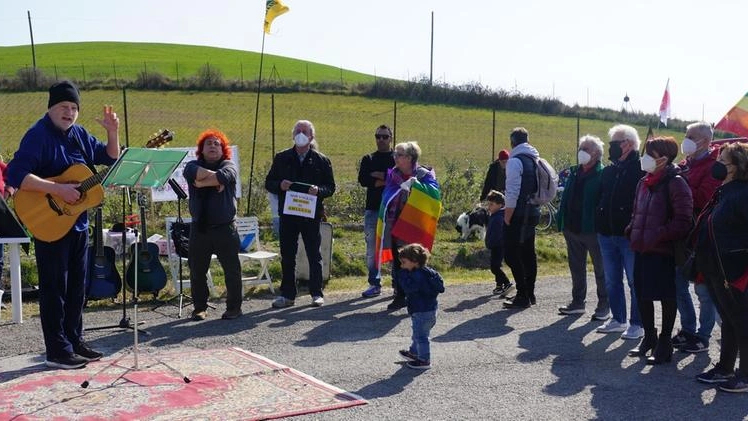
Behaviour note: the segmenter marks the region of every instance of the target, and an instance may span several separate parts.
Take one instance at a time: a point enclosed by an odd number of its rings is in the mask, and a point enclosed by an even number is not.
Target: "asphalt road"
[[[183,346],[203,348],[237,346],[262,355],[364,397],[369,405],[298,417],[298,419],[351,420],[407,419],[412,420],[472,419],[551,420],[591,419],[614,420],[706,419],[717,417],[722,421],[748,418],[748,395],[730,394],[697,382],[694,377],[712,366],[718,358],[719,330],[717,326],[708,353],[694,355],[676,352],[672,363],[661,366],[646,366],[642,360],[625,355],[639,342],[621,340],[617,334],[599,335],[594,329],[602,323],[589,320],[594,303],[594,283],[591,278],[587,314],[579,316],[559,316],[556,309],[570,298],[570,280],[566,278],[544,278],[537,283],[538,305],[523,311],[501,309],[501,300],[490,295],[491,283],[452,286],[441,296],[437,323],[432,332],[432,369],[420,372],[407,368],[397,352],[410,344],[410,321],[405,311],[387,312],[388,296],[362,300],[358,293],[330,294],[322,308],[309,308],[310,296],[300,296],[295,307],[280,310],[270,309],[270,295],[244,302],[244,317],[230,321],[219,320],[223,305],[210,312],[207,320],[198,323],[188,318],[191,307],[185,308],[183,318],[177,319],[178,308],[168,305],[155,310],[150,302],[138,305],[138,318],[150,335],[140,335],[139,350]],[[32,318],[19,325],[11,324],[5,311],[0,326],[0,370],[9,370],[43,362],[43,344],[38,318]],[[88,332],[86,337],[93,346],[110,354],[133,347],[133,334],[127,330],[113,329]],[[87,327],[120,323],[122,309],[87,312],[83,318]],[[134,318],[131,306],[126,315]]]

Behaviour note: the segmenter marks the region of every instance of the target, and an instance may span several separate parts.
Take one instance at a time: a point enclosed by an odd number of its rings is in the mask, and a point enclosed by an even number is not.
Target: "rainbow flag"
[[[376,233],[376,246],[377,266],[381,268],[381,264],[389,262],[393,259],[391,239],[392,235],[408,243],[419,243],[431,251],[434,241],[439,217],[442,211],[441,194],[440,188],[432,170],[420,180],[416,180],[412,183],[409,196],[400,214],[392,227],[387,226],[385,217],[388,208],[393,200],[397,199],[401,193],[399,186],[389,186],[384,190],[382,203],[380,207]]]
[[[748,92],[716,125],[715,128],[724,131],[736,134],[740,136],[748,137]]]

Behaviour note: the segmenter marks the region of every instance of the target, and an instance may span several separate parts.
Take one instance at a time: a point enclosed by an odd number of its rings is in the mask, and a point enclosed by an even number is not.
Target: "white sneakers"
[[[621,338],[624,339],[638,339],[644,337],[644,329],[640,326],[634,324],[630,325],[626,323],[621,323],[612,318],[596,329],[597,333],[622,333]]]

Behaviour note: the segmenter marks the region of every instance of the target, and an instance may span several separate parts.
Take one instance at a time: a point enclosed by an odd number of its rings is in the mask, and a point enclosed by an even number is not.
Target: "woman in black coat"
[[[714,178],[724,181],[699,216],[693,235],[696,246],[695,271],[697,277],[702,277],[722,319],[720,359],[715,367],[696,377],[700,382],[718,384],[721,390],[729,392],[748,392],[748,144],[733,143],[721,147],[719,157],[713,166],[712,173]],[[738,354],[740,358],[738,369],[734,370]]]

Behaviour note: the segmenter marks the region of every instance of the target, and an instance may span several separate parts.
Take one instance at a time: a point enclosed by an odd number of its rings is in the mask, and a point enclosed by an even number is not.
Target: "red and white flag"
[[[667,127],[667,121],[671,116],[671,105],[669,87],[669,79],[668,79],[659,110],[660,120]]]

